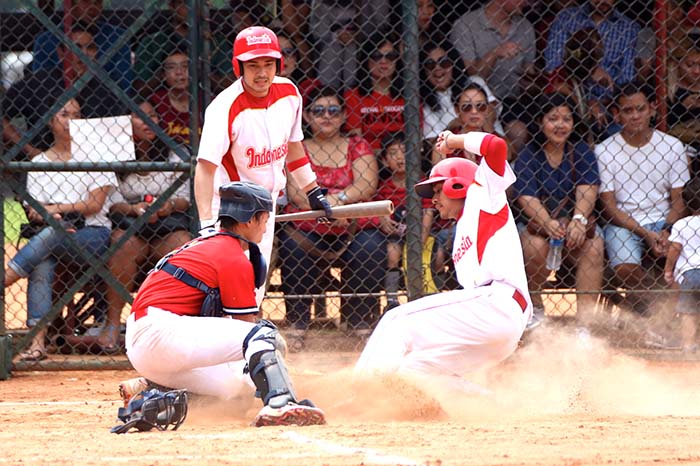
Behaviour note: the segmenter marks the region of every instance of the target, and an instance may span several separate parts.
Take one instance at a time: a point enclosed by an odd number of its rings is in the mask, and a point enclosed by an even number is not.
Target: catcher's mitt
[[[131,399],[126,408],[118,408],[118,418],[125,424],[115,426],[110,429],[112,433],[122,434],[128,432],[133,426],[139,431],[148,431],[154,428],[161,430],[167,430],[170,426],[172,430],[177,430],[184,421],[187,414],[187,403],[188,399],[186,390],[174,390],[165,392],[157,389],[151,389],[142,392]]]

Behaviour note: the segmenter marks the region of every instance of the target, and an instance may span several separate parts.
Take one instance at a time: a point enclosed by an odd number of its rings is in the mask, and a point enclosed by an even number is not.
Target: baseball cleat
[[[125,408],[126,408],[132,397],[148,389],[149,384],[146,378],[142,377],[138,377],[124,381],[119,384],[119,393],[122,400]]]
[[[264,406],[253,421],[252,425],[256,427],[275,426],[298,426],[321,425],[326,424],[325,416],[322,410],[318,408],[294,403],[290,403],[285,406],[278,408],[274,408],[269,406]]]

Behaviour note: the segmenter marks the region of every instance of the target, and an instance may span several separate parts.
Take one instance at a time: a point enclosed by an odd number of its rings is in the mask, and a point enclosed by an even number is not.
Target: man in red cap
[[[269,190],[275,205],[279,193],[285,189],[287,173],[307,195],[309,208],[313,210],[325,210],[327,219],[331,217],[331,206],[320,189],[302,144],[302,97],[293,82],[277,75],[283,67],[283,58],[277,36],[269,28],[254,26],[242,30],[234,40],[232,63],[237,80],[217,96],[206,109],[195,173],[194,192],[202,231],[212,228],[217,220],[220,200],[217,194],[220,186],[230,181],[251,181]],[[266,233],[259,245],[264,258],[269,264],[274,234],[274,208]],[[257,304],[261,303],[266,288],[263,284],[257,291]]]
[[[436,150],[446,155],[459,148],[483,156],[480,166],[464,158],[445,158],[432,168],[429,178],[414,187],[418,195],[431,200],[441,217],[457,220],[452,256],[458,281],[463,289],[430,295],[403,305],[386,312],[368,341],[355,367],[357,373],[393,372],[446,377],[449,385],[462,386],[462,374],[499,363],[512,354],[518,344],[532,311],[519,236],[506,196],[506,190],[516,179],[507,161],[507,147],[504,140],[492,134],[477,132],[456,135],[446,130],[437,137]]]

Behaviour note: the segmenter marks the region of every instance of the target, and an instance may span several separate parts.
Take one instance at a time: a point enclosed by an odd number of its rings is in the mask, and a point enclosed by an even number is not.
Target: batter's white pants
[[[272,250],[275,234],[275,230],[274,209],[273,209],[266,226],[266,231],[263,236],[260,243],[258,245],[262,255],[265,258],[267,266],[270,267],[270,265]],[[265,296],[267,280],[260,288],[256,289],[256,301],[259,308]]]
[[[127,318],[126,345],[128,359],[140,375],[158,384],[177,389],[186,389],[193,393],[214,396],[224,399],[254,395],[255,387],[248,374],[243,373],[245,362],[241,344],[255,324],[233,319],[217,317],[181,316],[155,307],[149,307],[147,314],[136,320],[133,313]]]
[[[526,326],[532,307],[529,300],[525,312],[513,297],[514,288],[504,285],[494,284],[470,290],[458,290],[427,296],[390,310],[382,317],[367,343],[355,367],[356,373],[393,372],[412,374],[435,374],[460,377],[469,372],[498,364],[514,352]]]

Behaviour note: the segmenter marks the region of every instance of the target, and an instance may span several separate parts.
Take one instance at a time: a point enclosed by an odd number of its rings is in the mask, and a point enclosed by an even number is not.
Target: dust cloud
[[[594,416],[700,416],[700,367],[696,364],[662,363],[630,357],[608,346],[603,339],[592,338],[582,343],[569,329],[561,328],[539,328],[525,346],[518,349],[510,359],[490,370],[468,376],[464,386],[456,387],[443,379],[425,378],[417,379],[395,376],[385,376],[372,379],[356,379],[349,368],[310,378],[302,378],[305,393],[325,410],[330,421],[384,422],[389,421],[472,420],[584,414]]]

